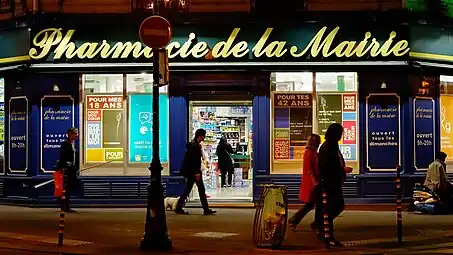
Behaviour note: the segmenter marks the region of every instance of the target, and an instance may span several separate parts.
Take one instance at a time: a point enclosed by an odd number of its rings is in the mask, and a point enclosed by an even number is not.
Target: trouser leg
[[[70,178],[66,177],[64,181],[65,198],[63,202],[63,207],[65,211],[69,212],[70,210],[70,199],[73,186],[73,182],[72,178]]]
[[[320,200],[317,200],[315,210],[315,218],[314,225],[318,231],[319,229],[321,232],[324,228],[323,223],[323,219],[324,207],[322,201],[322,199],[318,199]]]
[[[185,202],[193,187],[194,183],[194,179],[192,178],[188,178],[186,181],[186,185],[183,192],[180,197],[177,204],[176,210],[182,210],[182,208]]]
[[[231,187],[232,183],[232,178],[234,170],[235,169],[229,169],[228,172],[228,183]]]
[[[200,197],[200,201],[202,205],[204,212],[209,211],[209,208],[207,199],[206,195],[205,188],[202,178],[199,178],[201,179],[195,181],[196,185],[197,185],[198,191]]]
[[[297,212],[290,218],[290,222],[297,225],[298,224],[299,224],[301,220],[305,217],[307,213],[311,211],[314,207],[314,204],[310,202],[307,203],[299,208]]]
[[[226,184],[226,171],[222,169],[221,170],[221,187],[224,187]]]
[[[342,197],[336,197],[335,199],[330,201],[329,204],[329,228],[330,232],[331,240],[335,240],[334,221],[343,211],[344,209],[344,201]]]

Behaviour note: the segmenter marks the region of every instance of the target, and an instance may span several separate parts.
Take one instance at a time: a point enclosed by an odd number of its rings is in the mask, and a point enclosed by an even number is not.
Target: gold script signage
[[[195,41],[196,33],[190,33],[186,41],[182,43],[176,41],[170,42],[167,46],[170,58],[185,58],[189,57],[196,58],[203,58],[210,53],[214,59],[231,58],[241,58],[251,53],[253,57],[274,57],[279,58],[289,55],[298,58],[309,55],[313,57],[329,57],[334,56],[338,58],[363,57],[367,55],[372,57],[403,56],[410,51],[408,40],[395,41],[396,32],[392,31],[386,41],[382,43],[372,36],[371,32],[366,32],[362,41],[343,41],[336,45],[332,45],[339,31],[340,26],[328,31],[328,27],[323,27],[316,33],[305,47],[291,46],[285,41],[273,41],[269,39],[274,28],[267,28],[252,49],[246,41],[236,40],[241,28],[234,28],[227,40],[217,42],[211,49],[206,41],[199,40]],[[124,59],[131,58],[152,57],[152,50],[139,42],[117,42],[112,45],[106,40],[99,42],[85,42],[78,46],[73,41],[75,30],[68,30],[65,34],[61,28],[48,28],[37,33],[33,39],[29,54],[32,59],[40,59],[47,58],[50,53],[54,53],[53,60],[78,58],[82,59],[93,59],[97,58],[108,59]]]

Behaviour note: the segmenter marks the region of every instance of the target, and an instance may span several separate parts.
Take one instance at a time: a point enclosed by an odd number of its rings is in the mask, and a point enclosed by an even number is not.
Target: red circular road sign
[[[152,16],[145,19],[140,26],[139,31],[139,35],[142,42],[147,46],[151,48],[162,48],[166,46],[170,42],[172,38],[172,29],[170,23],[164,18],[160,16]]]

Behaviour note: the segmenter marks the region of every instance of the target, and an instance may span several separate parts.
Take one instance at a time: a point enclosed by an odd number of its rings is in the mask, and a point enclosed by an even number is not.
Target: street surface
[[[77,213],[67,214],[65,229],[65,246],[60,249],[56,246],[57,236],[58,210],[50,208],[43,209],[6,206],[0,206],[0,254],[121,254],[125,255],[134,254],[290,254],[435,254],[453,254],[453,216],[436,216],[405,213],[403,217],[405,246],[396,247],[396,217],[394,212],[384,211],[345,211],[336,222],[337,237],[348,247],[326,251],[322,244],[310,230],[308,226],[314,214],[309,214],[300,225],[300,230],[296,232],[288,230],[282,250],[257,249],[252,242],[252,229],[254,209],[218,209],[218,216],[203,216],[199,208],[190,208],[191,215],[176,215],[170,211],[167,215],[168,227],[174,246],[173,251],[165,253],[151,252],[140,252],[138,247],[144,228],[145,209],[78,209]]]

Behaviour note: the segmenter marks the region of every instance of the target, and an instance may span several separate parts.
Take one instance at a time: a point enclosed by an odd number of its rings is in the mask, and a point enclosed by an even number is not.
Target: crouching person
[[[424,186],[429,189],[436,194],[437,194],[440,199],[444,209],[448,211],[452,211],[453,205],[453,184],[450,183],[447,178],[446,167],[446,162],[447,154],[443,152],[439,152],[436,156],[436,160],[429,165],[428,169],[424,183]]]

